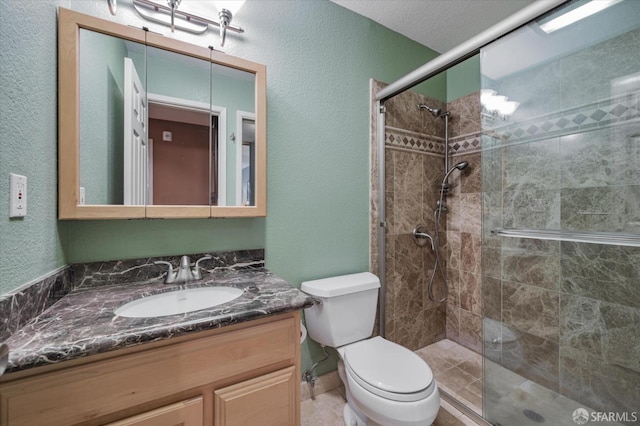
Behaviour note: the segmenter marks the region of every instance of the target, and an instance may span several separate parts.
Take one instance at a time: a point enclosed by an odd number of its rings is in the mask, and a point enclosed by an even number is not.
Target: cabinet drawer
[[[270,366],[277,368],[295,364],[297,337],[295,316],[251,327],[119,357],[9,382],[0,386],[0,426],[31,426],[36,425],[65,426],[86,422],[97,423],[97,419],[116,412],[186,391],[205,387],[235,376],[250,377],[251,371]]]

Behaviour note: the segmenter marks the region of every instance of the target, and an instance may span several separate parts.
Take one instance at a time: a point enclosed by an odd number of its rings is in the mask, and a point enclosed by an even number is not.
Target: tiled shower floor
[[[480,415],[482,411],[482,356],[452,341],[445,339],[418,350],[415,352],[429,364],[440,389],[444,391]]]
[[[483,416],[493,423],[505,426],[538,426],[544,423],[556,426],[575,426],[572,413],[578,408],[590,408],[535,383],[489,360],[485,360],[486,387],[485,392],[485,406],[487,410]],[[429,363],[440,388],[478,414],[482,415],[483,393],[482,356],[452,341],[444,339],[415,352]],[[619,423],[610,422],[606,425],[619,425]]]
[[[486,395],[490,400],[486,401],[488,409],[487,417],[495,424],[506,426],[539,426],[545,424],[556,426],[575,426],[572,416],[574,410],[583,406],[563,396],[559,395],[496,364],[487,360],[484,365],[487,370],[488,388]],[[482,414],[482,356],[452,341],[444,339],[415,352],[429,363],[440,388],[478,414]],[[313,426],[343,426],[342,411],[345,401],[342,387],[303,401],[301,407],[302,425]],[[545,418],[543,423],[524,414],[529,409]],[[473,424],[468,417],[464,424]],[[618,425],[612,422],[609,426]]]

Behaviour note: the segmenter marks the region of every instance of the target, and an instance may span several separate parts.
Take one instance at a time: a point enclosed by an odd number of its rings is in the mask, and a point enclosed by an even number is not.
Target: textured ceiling
[[[535,0],[330,0],[337,4],[351,10],[428,47],[438,52],[443,53],[469,39],[527,5]]]

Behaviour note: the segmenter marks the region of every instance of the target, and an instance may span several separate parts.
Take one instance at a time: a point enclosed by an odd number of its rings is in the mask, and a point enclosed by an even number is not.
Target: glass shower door
[[[496,425],[566,425],[602,423],[631,425],[640,423],[640,54],[640,1],[617,1],[604,10],[559,29],[554,18],[575,15],[576,10],[591,3],[601,6],[608,2],[576,1],[487,46],[481,51],[483,150],[483,306],[484,360],[483,389],[484,418]]]

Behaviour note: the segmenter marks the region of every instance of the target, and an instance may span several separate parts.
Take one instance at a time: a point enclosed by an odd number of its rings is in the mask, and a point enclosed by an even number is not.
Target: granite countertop
[[[226,269],[209,273],[201,280],[181,285],[163,284],[161,279],[156,278],[137,283],[116,284],[82,287],[73,290],[11,336],[6,342],[10,349],[8,366],[5,374],[34,367],[52,364],[196,332],[225,326],[292,311],[311,306],[313,302],[309,297],[274,274],[263,268],[247,270]],[[244,294],[232,301],[210,308],[188,313],[149,318],[131,318],[116,316],[114,310],[125,303],[145,296],[185,288],[222,285],[242,289]]]

